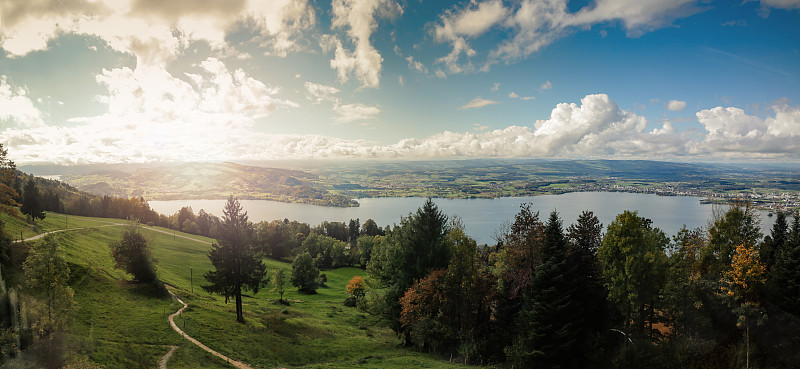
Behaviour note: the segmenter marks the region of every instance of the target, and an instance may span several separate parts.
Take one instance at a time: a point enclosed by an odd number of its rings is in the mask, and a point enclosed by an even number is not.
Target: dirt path
[[[188,335],[180,329],[174,321],[174,318],[182,313],[187,308],[187,304],[184,302],[168,288],[167,290],[173,298],[183,305],[179,310],[169,316],[168,319],[171,327],[183,337],[196,345],[205,351],[224,360],[235,367],[241,369],[253,369],[249,365],[229,358],[204,345],[204,344]],[[170,350],[161,360],[162,368],[166,369],[166,362],[172,354],[174,350]]]
[[[173,345],[169,345],[171,346],[167,346],[171,349],[161,358],[159,365],[159,369],[167,369],[167,365],[166,365],[168,361],[176,350],[177,350],[178,346]]]
[[[62,232],[75,230],[90,229],[104,227],[117,226],[121,226],[125,224],[120,223],[102,222],[104,223],[108,223],[110,224],[94,227],[85,227],[69,228],[56,230],[45,232],[23,240],[23,242],[35,241],[44,237],[51,234]],[[19,240],[14,240],[15,243],[20,242]]]

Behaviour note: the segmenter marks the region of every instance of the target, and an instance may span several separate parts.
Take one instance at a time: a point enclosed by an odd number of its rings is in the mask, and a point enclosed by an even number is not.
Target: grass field
[[[190,307],[175,321],[187,333],[220,353],[255,367],[299,367],[320,368],[361,367],[365,368],[456,367],[445,360],[401,347],[397,338],[383,321],[342,304],[345,297],[345,285],[354,275],[365,275],[358,267],[324,271],[328,278],[327,287],[320,288],[315,295],[302,294],[290,286],[284,295],[291,305],[277,304],[278,294],[269,292],[270,286],[244,297],[245,324],[235,323],[234,303],[225,304],[223,298],[202,291],[203,273],[212,268],[206,256],[211,239],[171,232],[163,233],[150,229],[142,229],[156,258],[159,277],[163,282],[175,287],[175,291]],[[71,281],[78,307],[73,313],[68,334],[68,352],[87,357],[107,368],[153,368],[168,350],[168,345],[180,346],[168,363],[170,368],[227,368],[227,363],[201,350],[170,329],[166,317],[181,306],[173,299],[153,297],[151,291],[127,282],[130,276],[114,268],[107,244],[120,238],[124,227],[108,225],[125,221],[69,216],[69,227],[91,227],[57,233],[71,269]],[[7,233],[29,237],[42,232],[61,229],[65,226],[64,215],[49,213],[47,218],[32,228],[23,220],[2,216]],[[265,260],[270,275],[279,268],[290,272],[290,264],[272,260]]]

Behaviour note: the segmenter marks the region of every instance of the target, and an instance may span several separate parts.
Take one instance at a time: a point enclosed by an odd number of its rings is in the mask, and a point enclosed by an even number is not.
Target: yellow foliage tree
[[[759,308],[757,292],[758,287],[764,284],[766,279],[766,266],[760,262],[758,249],[746,243],[742,243],[737,246],[732,259],[730,269],[723,273],[721,283],[720,294],[728,298],[734,311],[738,316],[737,327],[745,327],[746,350],[746,368],[749,368],[750,345],[749,340],[749,329],[752,322],[764,317],[764,313]]]
[[[766,279],[766,267],[759,261],[759,252],[755,248],[744,243],[737,245],[737,246],[731,262],[731,268],[723,273],[722,281],[720,290],[721,294],[729,297],[740,303],[750,302],[755,303],[756,288],[764,283]]]

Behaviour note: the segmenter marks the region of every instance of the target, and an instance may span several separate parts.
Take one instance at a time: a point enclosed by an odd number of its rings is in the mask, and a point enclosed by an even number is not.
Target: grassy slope
[[[431,356],[400,348],[394,334],[381,322],[354,309],[342,306],[345,296],[344,287],[352,276],[365,274],[361,269],[349,268],[327,271],[328,285],[315,295],[300,294],[290,287],[283,297],[292,301],[289,307],[276,304],[277,294],[269,292],[270,286],[244,299],[246,324],[236,324],[233,303],[226,304],[221,297],[209,295],[199,287],[204,281],[201,275],[212,267],[206,256],[209,245],[149,230],[143,230],[156,258],[159,278],[176,288],[177,292],[190,306],[177,322],[186,332],[217,351],[256,367],[295,366],[320,367],[395,367],[448,367],[452,365]],[[178,303],[169,299],[154,298],[146,291],[125,282],[129,276],[114,268],[108,250],[108,243],[121,237],[122,227],[114,226],[59,233],[67,260],[71,263],[73,287],[79,308],[74,312],[70,332],[70,351],[85,355],[107,367],[154,367],[169,345],[180,346],[168,364],[170,368],[212,368],[227,367],[225,363],[190,344],[169,328],[166,315],[178,309]],[[51,214],[33,230],[21,221],[2,216],[9,234],[22,232],[25,238],[42,231],[64,228],[63,215]],[[76,217],[69,216],[70,226],[101,226],[118,220]],[[270,274],[279,268],[290,270],[290,264],[269,260],[265,260]],[[188,236],[198,240],[212,241],[198,236]]]

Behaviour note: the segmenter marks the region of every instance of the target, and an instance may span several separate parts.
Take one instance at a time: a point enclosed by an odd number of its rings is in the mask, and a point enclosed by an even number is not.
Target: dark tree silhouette
[[[252,227],[248,220],[247,212],[243,212],[239,201],[230,195],[223,211],[223,218],[218,233],[217,243],[212,244],[208,257],[216,270],[207,272],[203,275],[210,284],[201,287],[206,291],[224,296],[227,303],[230,298],[234,298],[236,306],[236,319],[240,324],[244,322],[242,307],[242,290],[250,290],[254,293],[267,284],[266,269],[253,245]]]
[[[45,220],[45,214],[41,205],[41,200],[38,188],[32,176],[31,176],[24,186],[23,195],[20,211],[28,217],[31,221],[35,223],[36,219]]]

